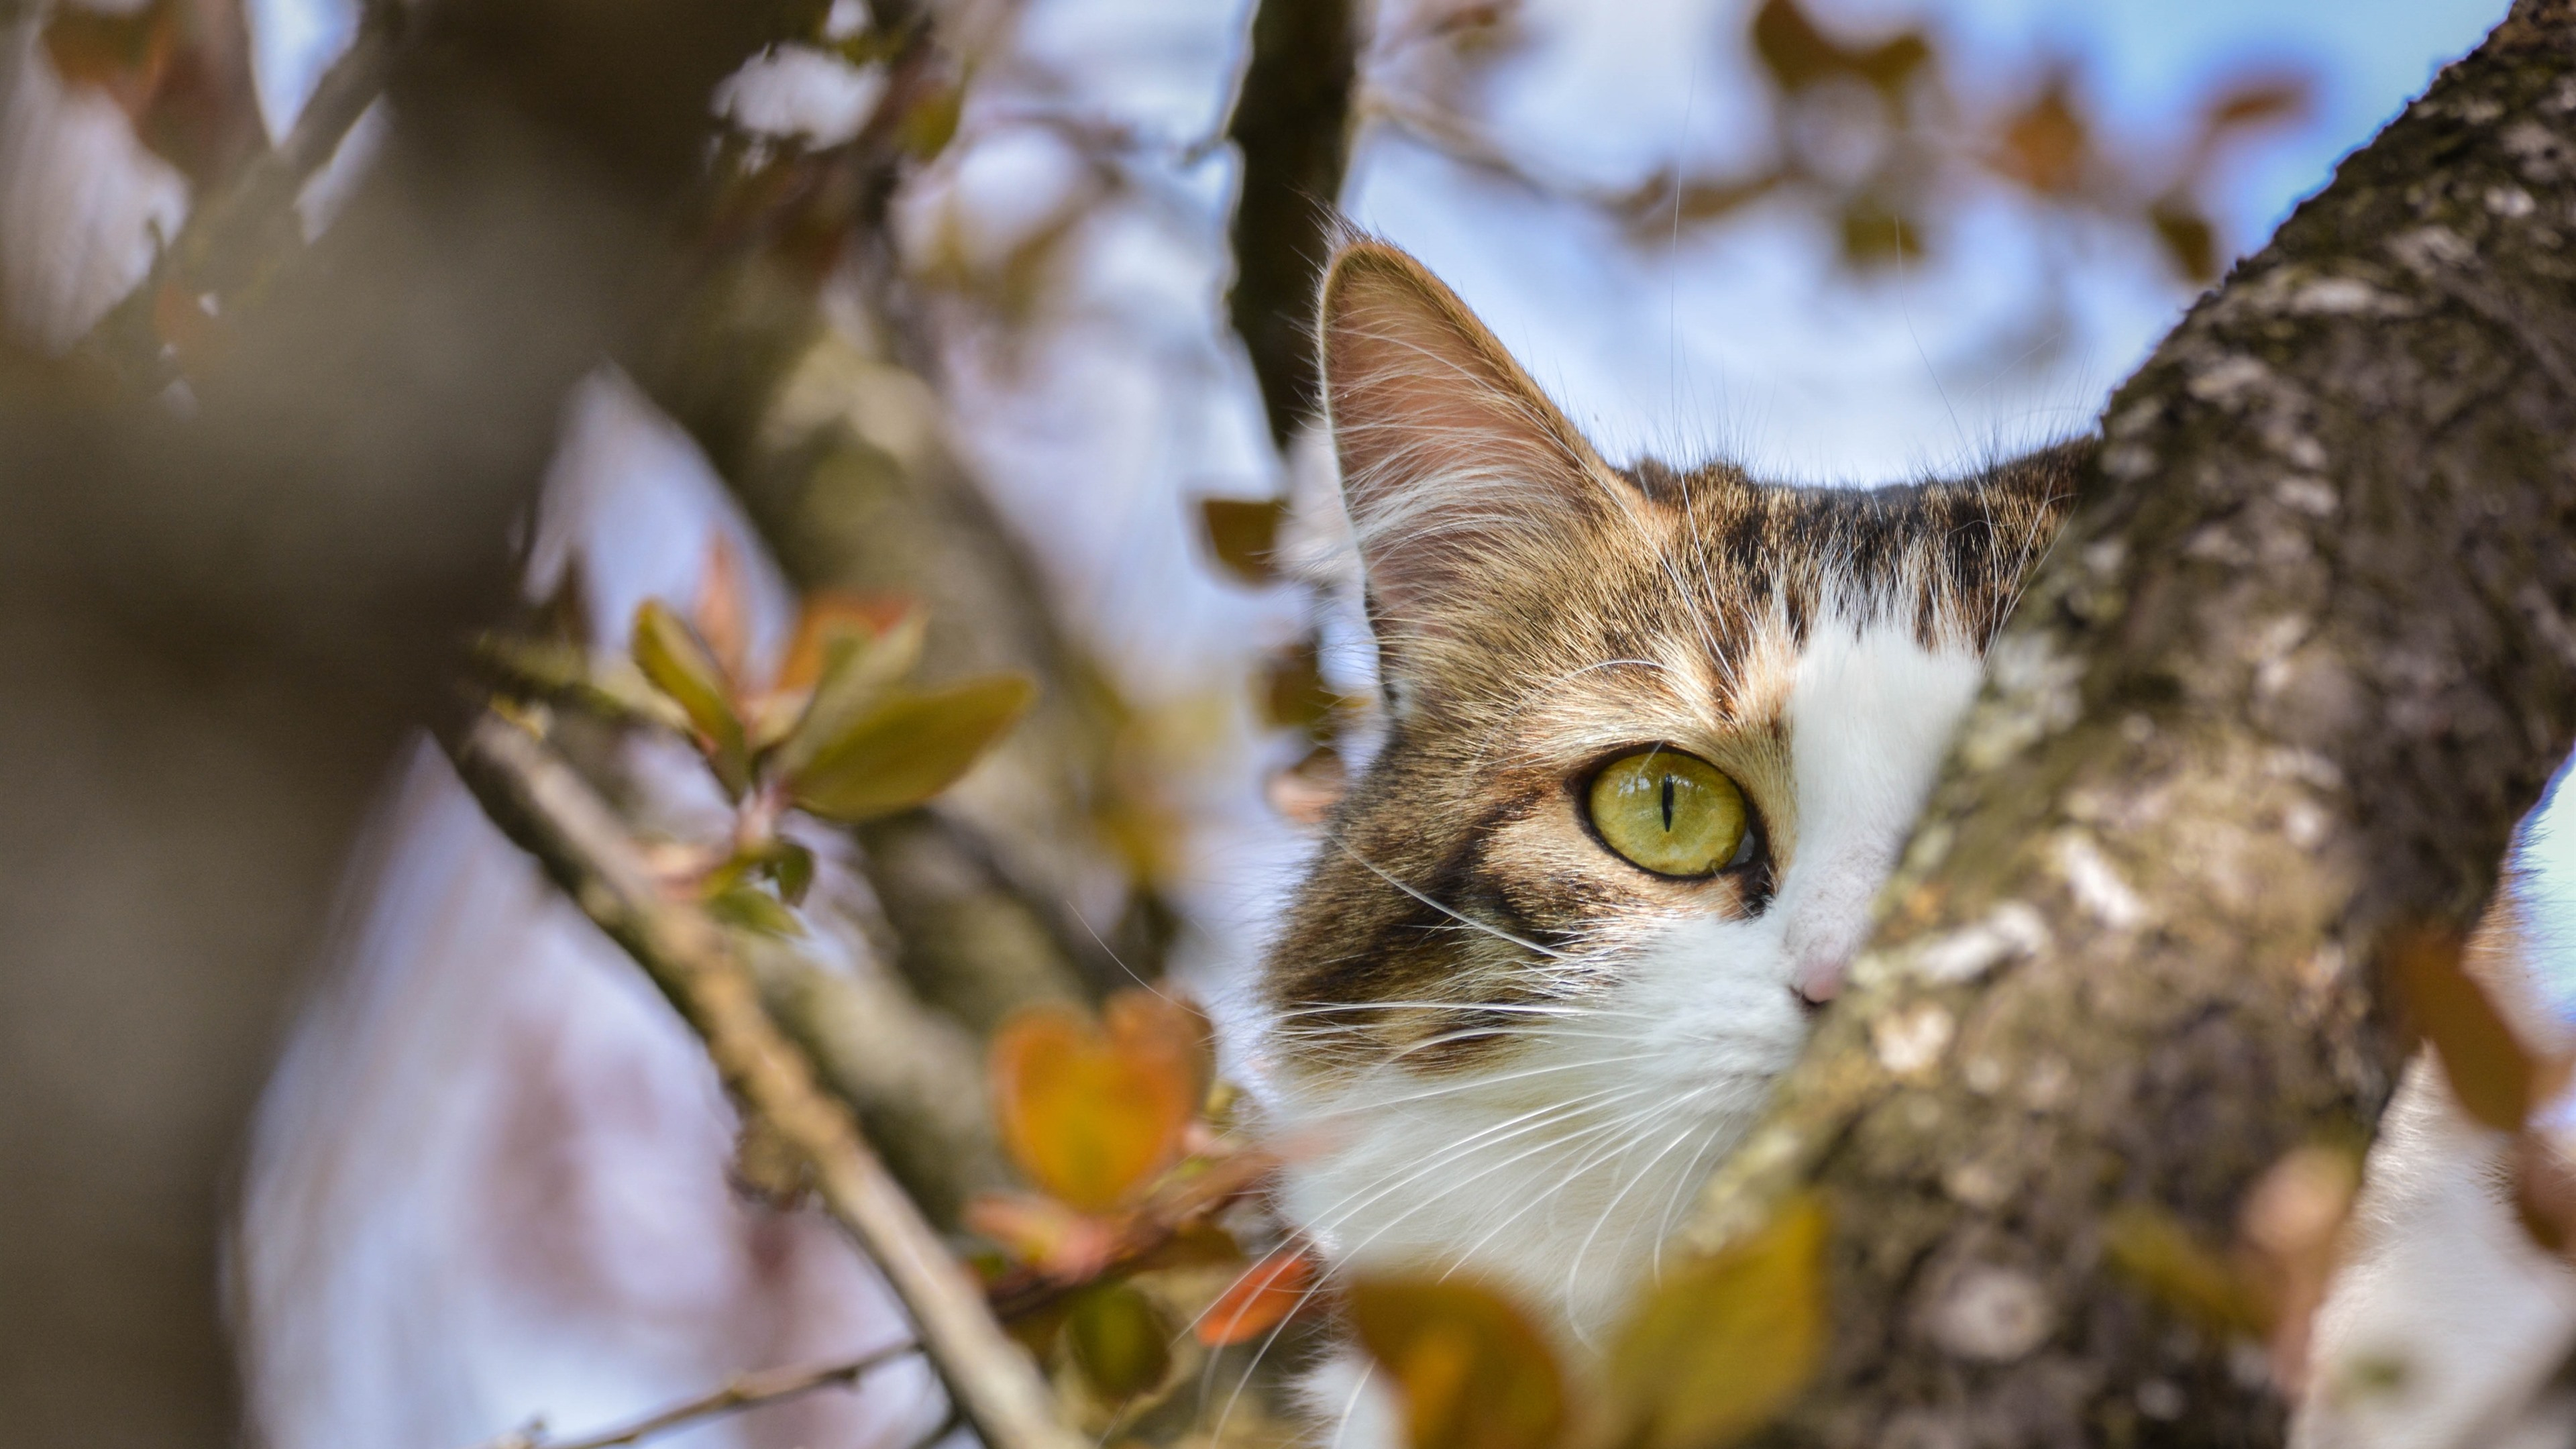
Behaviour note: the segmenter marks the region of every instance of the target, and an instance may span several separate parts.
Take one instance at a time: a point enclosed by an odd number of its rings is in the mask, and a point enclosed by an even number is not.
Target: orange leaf
[[[1544,1449],[1554,1443],[1566,1412],[1563,1381],[1550,1350],[1524,1317],[1492,1291],[1460,1280],[1364,1279],[1351,1286],[1350,1317],[1364,1348],[1395,1380],[1405,1397],[1411,1449]]]
[[[1313,1290],[1313,1264],[1302,1252],[1284,1248],[1246,1270],[1200,1317],[1194,1330],[1199,1342],[1210,1348],[1246,1343],[1285,1320],[1308,1300]]]
[[[747,680],[750,605],[739,559],[732,543],[720,534],[711,538],[692,611],[694,625],[727,677],[737,682]]]
[[[1123,1054],[1135,1059],[1173,1062],[1187,1074],[1192,1112],[1204,1099],[1214,1073],[1212,1025],[1205,1015],[1187,1002],[1152,989],[1130,987],[1114,993],[1102,1008],[1107,1034]]]
[[[178,7],[161,0],[137,10],[119,14],[76,5],[58,5],[42,30],[42,43],[58,74],[69,84],[96,86],[109,92],[131,115],[138,114],[169,68],[178,38]]]
[[[2479,1122],[2502,1131],[2519,1130],[2537,1101],[2537,1065],[2477,983],[2462,970],[2460,942],[2450,934],[2432,929],[2401,932],[2390,948],[2394,982],[2410,1028],[2435,1048],[2446,1078],[2461,1105]]]
[[[823,591],[806,597],[775,687],[781,690],[804,689],[815,685],[827,655],[827,646],[837,637],[875,638],[913,611],[909,600],[890,595],[868,596]]]
[[[2209,131],[2297,119],[2307,114],[2313,106],[2314,83],[2305,75],[2284,75],[2243,81],[2203,102],[2203,124]]]
[[[2075,193],[2083,181],[2091,153],[2090,131],[2074,107],[2064,76],[2053,77],[2039,96],[2006,124],[1994,163],[1997,170],[2032,190],[2049,196]]]
[[[1144,1030],[1109,1036],[1069,1008],[1042,1005],[1016,1015],[996,1034],[990,1054],[994,1096],[1003,1141],[1017,1164],[1042,1189],[1082,1212],[1108,1212],[1129,1199],[1176,1159],[1196,1101],[1191,1060]]]

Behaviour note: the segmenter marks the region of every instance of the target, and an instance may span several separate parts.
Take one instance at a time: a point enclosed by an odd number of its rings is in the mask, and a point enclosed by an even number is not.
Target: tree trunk
[[[2185,320],[2108,407],[2098,461],[2075,517],[1992,654],[1992,676],[1887,896],[1878,936],[1763,1128],[1707,1189],[1686,1239],[1701,1251],[1735,1241],[1801,1186],[1818,1189],[1832,1213],[1827,1279],[1833,1337],[1819,1378],[1766,1442],[1847,1445],[2237,1444],[2277,1440],[2283,1400],[2246,1354],[2178,1318],[2105,1262],[2105,1214],[2140,1204],[2222,1244],[2256,1175],[2302,1143],[2366,1133],[2390,1093],[2399,1051],[2375,984],[2394,931],[2465,933],[2493,889],[2500,857],[2576,730],[2576,247],[2576,3],[2523,0],[2480,50],[2453,67]]]

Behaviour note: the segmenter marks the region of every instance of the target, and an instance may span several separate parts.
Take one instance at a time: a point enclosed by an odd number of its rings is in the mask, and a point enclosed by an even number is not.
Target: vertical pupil
[[[1668,834],[1673,826],[1675,791],[1675,779],[1668,774],[1661,780],[1661,811],[1663,827]]]

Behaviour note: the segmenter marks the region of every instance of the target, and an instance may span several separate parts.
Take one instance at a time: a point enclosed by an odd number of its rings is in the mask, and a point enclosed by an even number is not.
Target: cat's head
[[[1465,1262],[1554,1300],[1579,1333],[1624,1294],[1695,1181],[1733,1144],[1805,1039],[1809,1015],[1835,992],[2025,570],[2054,535],[2076,455],[2061,449],[1962,480],[1864,491],[1760,485],[1734,467],[1609,466],[1451,292],[1400,251],[1360,241],[1335,257],[1322,294],[1324,384],[1388,710],[1383,746],[1341,804],[1261,976],[1234,1054],[1279,1124],[1312,1144],[1285,1188],[1286,1207],[1334,1256],[1366,1262]]]

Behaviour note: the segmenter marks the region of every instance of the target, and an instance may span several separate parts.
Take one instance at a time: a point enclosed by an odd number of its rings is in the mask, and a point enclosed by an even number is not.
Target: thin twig
[[[540,1428],[516,1431],[489,1442],[484,1449],[605,1449],[633,1443],[696,1422],[787,1399],[829,1386],[853,1386],[872,1369],[916,1351],[917,1346],[907,1341],[854,1360],[780,1368],[737,1375],[716,1391],[662,1410],[623,1427],[576,1440],[553,1440]]]
[[[665,895],[622,822],[570,766],[525,731],[487,713],[469,728],[451,750],[460,774],[497,824],[540,861],[588,915],[631,954],[704,1039],[711,1059],[737,1102],[767,1122],[809,1162],[822,1204],[875,1260],[912,1316],[921,1346],[959,1410],[990,1449],[1079,1449],[1078,1442],[1052,1415],[1049,1395],[1031,1360],[1006,1337],[976,1286],[863,1140],[848,1109],[817,1087],[811,1066],[770,1020],[726,932],[694,903]]]

